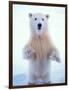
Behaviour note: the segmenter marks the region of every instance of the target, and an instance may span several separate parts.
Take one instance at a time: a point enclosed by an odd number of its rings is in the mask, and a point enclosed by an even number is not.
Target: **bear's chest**
[[[34,49],[36,53],[37,59],[40,59],[41,60],[46,58],[49,51],[50,47],[48,40],[44,38],[43,39],[39,38],[38,39],[34,39],[31,41],[31,45],[33,49]]]

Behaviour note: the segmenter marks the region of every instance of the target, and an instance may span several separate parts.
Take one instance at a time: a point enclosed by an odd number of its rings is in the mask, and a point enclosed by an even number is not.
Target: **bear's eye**
[[[37,18],[34,19],[37,20]]]
[[[42,18],[42,21],[44,21],[44,18]]]

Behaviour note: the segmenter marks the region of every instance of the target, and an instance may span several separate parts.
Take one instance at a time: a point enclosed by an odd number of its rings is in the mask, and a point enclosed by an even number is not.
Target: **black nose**
[[[40,23],[38,23],[38,30],[42,30],[41,29],[42,24]]]
[[[40,23],[38,23],[38,27],[41,27],[43,25]]]

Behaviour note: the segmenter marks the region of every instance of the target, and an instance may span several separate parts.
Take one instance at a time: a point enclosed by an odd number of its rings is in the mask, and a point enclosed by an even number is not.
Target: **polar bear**
[[[49,15],[45,15],[40,13],[31,14],[30,12],[29,16],[30,20],[30,28],[31,32],[30,37],[28,44],[24,47],[23,54],[24,54],[24,58],[29,59],[30,64],[29,65],[29,74],[30,72],[29,79],[30,77],[29,82],[29,84],[47,84],[51,82],[50,77],[50,67],[51,69],[50,65],[50,61],[51,59],[56,61],[59,62],[60,62],[59,55],[57,50],[55,46],[54,46],[49,34],[48,29],[48,21]]]

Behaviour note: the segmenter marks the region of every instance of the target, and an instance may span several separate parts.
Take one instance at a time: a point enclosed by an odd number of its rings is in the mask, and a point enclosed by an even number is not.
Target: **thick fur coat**
[[[29,78],[29,83],[32,84],[48,83],[50,83],[50,56],[54,57],[56,60],[56,61],[60,61],[59,60],[56,48],[55,47],[53,44],[48,31],[48,24],[47,19],[48,21],[48,15],[44,16],[46,15],[40,14],[33,14],[35,15],[29,14],[29,16],[31,20],[30,19],[31,32],[31,36],[27,45],[25,46],[24,51],[24,57],[28,59],[30,59],[29,70],[30,75]]]

